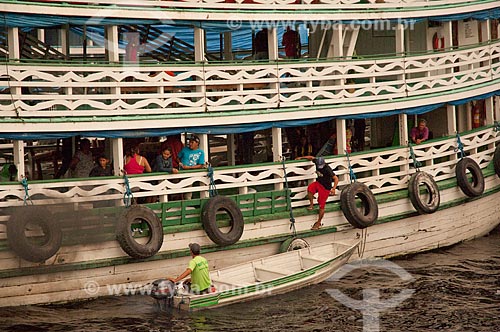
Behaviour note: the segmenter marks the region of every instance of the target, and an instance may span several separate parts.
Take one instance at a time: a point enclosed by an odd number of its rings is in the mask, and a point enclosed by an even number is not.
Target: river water
[[[486,237],[431,252],[379,263],[365,262],[356,268],[350,267],[343,269],[330,280],[298,291],[216,309],[193,313],[159,311],[152,299],[146,296],[133,296],[113,297],[61,306],[35,306],[15,308],[0,308],[0,331],[79,331],[83,332],[112,331],[160,332],[167,331],[398,331],[405,331],[500,332],[500,230],[496,229],[493,233]]]

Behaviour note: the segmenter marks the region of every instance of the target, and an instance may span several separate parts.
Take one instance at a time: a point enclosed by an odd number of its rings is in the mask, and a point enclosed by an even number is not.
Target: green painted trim
[[[118,265],[148,261],[157,261],[189,256],[190,254],[188,249],[180,249],[166,252],[161,252],[150,258],[142,260],[128,257],[124,257],[96,260],[91,262],[73,263],[49,266],[27,267],[11,269],[0,271],[0,279],[3,278],[52,273],[107,267]],[[274,243],[281,243],[293,235],[291,233],[276,235],[261,239],[253,239],[243,240],[229,246],[221,247],[215,244],[207,245],[202,248],[205,253],[237,249],[245,248]],[[500,186],[486,191],[479,197],[474,198],[464,197],[442,205],[440,206],[439,210],[443,210],[496,193],[500,191]],[[377,202],[388,202],[408,197],[408,191],[405,189],[394,192],[376,195]],[[305,238],[337,232],[337,227],[333,226],[331,227],[324,227],[319,230],[306,230],[297,232],[297,237]],[[383,217],[378,219],[376,225],[399,220],[418,215],[418,213],[413,211],[408,211],[403,213]],[[271,215],[245,219],[245,223],[255,223],[270,220],[288,218],[288,213],[279,213]],[[168,227],[169,233],[184,232],[202,229],[201,224],[190,224],[178,226]],[[316,211],[308,211],[305,207],[294,209],[294,216],[317,215]],[[456,187],[456,180],[451,179],[438,182],[439,189]],[[327,204],[326,209],[328,212],[340,210],[340,204],[338,202],[331,204]],[[488,176],[496,176],[490,164],[482,173]],[[346,226],[350,225],[346,222]]]

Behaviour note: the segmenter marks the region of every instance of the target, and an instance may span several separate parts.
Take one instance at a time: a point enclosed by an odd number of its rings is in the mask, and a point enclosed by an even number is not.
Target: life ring
[[[433,34],[432,43],[433,50],[443,50],[444,48],[444,37],[439,37],[439,35],[437,32]]]
[[[56,254],[60,247],[62,242],[62,232],[60,227],[54,219],[53,215],[44,207],[32,205],[16,208],[11,215],[7,224],[7,238],[10,248],[20,257],[27,261],[39,263],[46,261],[49,258]],[[43,241],[35,241],[32,239],[39,236],[27,236],[26,229],[31,225],[36,225],[43,231]]]
[[[218,195],[209,199],[204,205],[202,211],[202,223],[206,233],[213,242],[220,245],[230,245],[235,243],[242,237],[244,226],[244,219],[241,210],[233,200],[227,197]],[[222,210],[226,212],[230,218],[230,230],[227,232],[222,232],[217,223],[217,213]]]
[[[495,172],[499,178],[500,176],[500,145],[498,145],[495,150],[493,161],[494,168]]]
[[[378,219],[378,206],[375,197],[369,188],[362,183],[356,182],[348,185],[342,190],[340,197],[341,208],[344,215],[351,225],[357,228],[361,228],[362,229],[371,226]],[[356,207],[361,202],[361,208]],[[357,202],[356,197],[360,198]]]
[[[163,229],[161,221],[154,211],[144,206],[134,205],[125,210],[120,216],[116,228],[116,238],[123,250],[131,257],[141,259],[153,256],[159,251],[163,243]],[[148,232],[149,238],[145,244],[137,242],[134,234],[137,228],[139,233]]]
[[[432,176],[422,171],[415,172],[410,178],[408,187],[410,200],[414,208],[421,214],[430,214],[434,212],[439,208],[440,202],[440,193],[437,185]],[[426,193],[421,196],[420,189],[421,184],[426,187]],[[427,197],[427,199],[423,198]]]
[[[484,177],[482,172],[478,164],[472,159],[467,157],[459,161],[456,166],[456,176],[458,185],[464,194],[470,197],[475,197],[479,196],[484,192],[485,186]],[[470,183],[467,173],[468,170],[472,176],[472,180]]]
[[[310,247],[309,243],[303,239],[301,238],[293,238],[293,237],[286,240],[281,244],[279,249],[279,253],[282,253],[290,251],[297,250]]]

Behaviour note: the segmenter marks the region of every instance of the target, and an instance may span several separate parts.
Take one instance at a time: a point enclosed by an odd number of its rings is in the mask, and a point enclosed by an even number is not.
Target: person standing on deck
[[[288,59],[296,59],[300,58],[301,51],[301,47],[300,36],[298,32],[294,30],[292,30],[289,26],[286,28],[286,32],[283,34],[282,41],[282,45],[284,46],[285,50],[285,54]]]
[[[169,280],[175,283],[191,275],[191,278],[186,281],[190,283],[190,289],[192,293],[199,294],[205,294],[209,293],[212,283],[209,272],[209,268],[208,261],[204,257],[200,256],[201,248],[199,244],[195,243],[189,244],[190,253],[192,258],[189,262],[188,266],[184,272],[176,278],[168,277]]]
[[[339,180],[331,168],[326,163],[323,157],[304,156],[296,159],[306,159],[314,162],[317,170],[316,172],[318,176],[316,180],[308,186],[308,196],[310,204],[307,210],[313,210],[314,206],[313,202],[314,194],[318,193],[318,200],[319,210],[318,219],[312,226],[311,230],[317,230],[321,228],[322,224],[321,222],[325,213],[325,206],[329,195],[334,196]]]

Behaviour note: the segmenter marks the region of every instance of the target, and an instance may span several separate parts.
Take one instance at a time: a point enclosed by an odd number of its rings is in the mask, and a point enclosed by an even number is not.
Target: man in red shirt
[[[285,48],[285,54],[287,58],[293,59],[300,58],[301,48],[300,36],[298,32],[294,30],[293,30],[289,27],[287,27],[282,39],[282,44]]]

